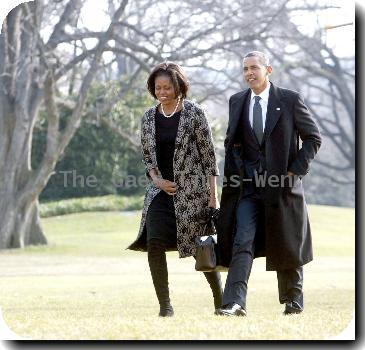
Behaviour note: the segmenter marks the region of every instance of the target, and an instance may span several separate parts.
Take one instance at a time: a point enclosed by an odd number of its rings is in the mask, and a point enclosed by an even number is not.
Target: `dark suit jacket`
[[[302,177],[308,173],[310,165],[321,144],[321,136],[318,128],[299,93],[287,89],[276,87],[273,83],[270,89],[263,143],[263,150],[265,154],[266,172],[267,178],[276,176],[280,179],[290,171]],[[310,228],[301,177],[294,184],[289,187],[286,181],[284,187],[269,186],[267,182],[264,191],[265,214],[262,223],[261,241],[257,243],[256,256],[266,256],[266,270],[278,270],[298,267],[313,260]],[[242,145],[237,144],[237,130],[241,127],[240,120],[241,116],[248,118],[247,112],[243,113],[243,109],[246,100],[250,94],[250,88],[231,96],[229,103],[229,120],[225,143],[225,163],[224,176],[229,179],[233,176],[242,178],[242,165],[237,160],[237,153],[242,154]],[[235,231],[235,214],[238,201],[243,188],[242,181],[240,186],[234,186],[235,181],[227,181],[227,186],[222,188],[221,209],[218,224],[218,240],[222,266],[228,266],[231,258],[232,241]],[[299,139],[303,142],[300,148]]]

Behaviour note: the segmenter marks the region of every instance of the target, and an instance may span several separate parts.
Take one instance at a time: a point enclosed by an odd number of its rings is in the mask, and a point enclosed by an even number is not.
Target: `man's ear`
[[[271,67],[270,65],[266,67],[267,73],[267,75],[271,74],[273,69],[272,70],[272,65]]]

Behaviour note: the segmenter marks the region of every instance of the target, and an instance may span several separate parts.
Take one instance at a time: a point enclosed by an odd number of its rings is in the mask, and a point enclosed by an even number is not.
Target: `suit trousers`
[[[255,188],[254,191],[243,196],[239,202],[236,211],[236,233],[234,239],[232,250],[232,259],[229,268],[224,291],[222,306],[232,303],[236,303],[246,309],[246,304],[247,286],[251,271],[254,256],[255,244],[255,237],[259,219],[264,209],[264,204],[260,194],[259,189]],[[303,270],[301,266],[297,268],[277,271],[277,275],[279,296],[279,303],[285,303],[295,301],[303,308]]]

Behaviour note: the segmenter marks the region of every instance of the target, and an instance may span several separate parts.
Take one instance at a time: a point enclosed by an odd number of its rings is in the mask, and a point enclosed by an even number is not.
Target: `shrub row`
[[[68,199],[56,201],[44,202],[40,204],[40,217],[48,217],[76,213],[91,211],[115,211],[138,210],[142,209],[143,205],[143,196],[126,196],[106,195],[108,196],[92,197],[87,197]]]

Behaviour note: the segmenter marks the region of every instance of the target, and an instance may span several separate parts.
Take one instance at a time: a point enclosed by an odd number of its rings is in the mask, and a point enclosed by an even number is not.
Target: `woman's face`
[[[155,78],[155,94],[157,98],[161,103],[166,104],[174,103],[176,98],[174,87],[171,80],[169,76],[165,75],[160,75]]]

